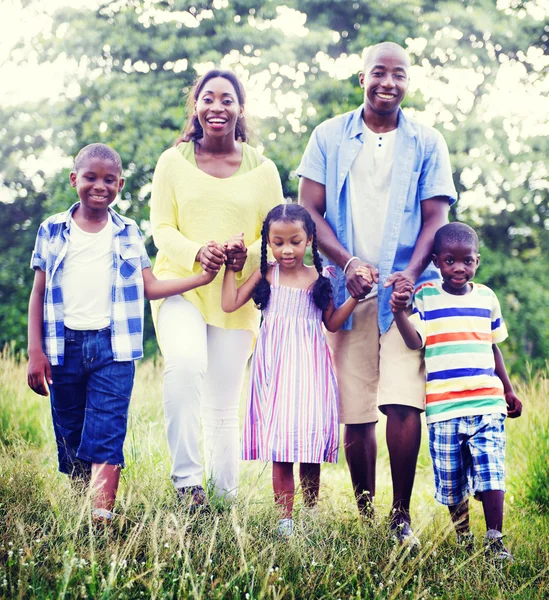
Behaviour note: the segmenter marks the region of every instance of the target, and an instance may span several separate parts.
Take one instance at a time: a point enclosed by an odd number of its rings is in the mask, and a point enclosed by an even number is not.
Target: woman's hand
[[[226,253],[225,246],[212,240],[208,242],[205,246],[201,247],[196,256],[196,261],[200,263],[202,269],[208,273],[218,273],[221,267],[225,263],[226,257]]]
[[[233,271],[237,272],[242,270],[247,258],[247,249],[244,243],[244,234],[240,233],[228,239],[225,245],[227,257],[226,262],[226,268]]]

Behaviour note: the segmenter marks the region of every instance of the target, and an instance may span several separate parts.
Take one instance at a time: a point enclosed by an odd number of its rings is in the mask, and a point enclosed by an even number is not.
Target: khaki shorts
[[[339,389],[339,400],[340,422],[347,424],[371,423],[378,421],[378,407],[383,413],[386,405],[395,404],[425,410],[425,376],[422,350],[410,350],[405,344],[394,322],[386,333],[380,336],[377,318],[377,296],[358,304],[353,314],[353,327],[351,331],[326,332],[329,346],[333,358]]]

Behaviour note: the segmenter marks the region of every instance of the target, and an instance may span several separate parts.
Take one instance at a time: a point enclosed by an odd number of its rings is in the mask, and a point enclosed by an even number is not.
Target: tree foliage
[[[47,215],[71,205],[75,194],[67,187],[67,169],[49,177],[39,172],[31,177],[28,159],[55,148],[69,158],[88,142],[103,141],[120,152],[128,180],[117,207],[148,231],[150,183],[156,160],[184,124],[184,98],[197,74],[214,64],[233,69],[244,81],[252,106],[261,117],[256,119],[255,136],[279,168],[286,196],[296,198],[297,190],[295,171],[313,126],[325,119],[360,105],[363,97],[356,75],[363,47],[388,39],[407,47],[414,58],[411,87],[405,107],[419,119],[441,129],[449,145],[456,186],[462,198],[452,216],[472,223],[481,234],[483,265],[478,277],[497,291],[512,334],[505,348],[516,370],[524,370],[527,361],[541,368],[549,354],[549,328],[546,323],[549,283],[547,260],[549,237],[547,154],[549,149],[547,116],[521,115],[520,106],[502,107],[510,99],[501,82],[514,73],[525,95],[542,96],[548,88],[548,21],[540,3],[515,0],[407,0],[285,0],[220,0],[193,2],[186,0],[105,0],[98,9],[64,8],[55,13],[51,31],[33,40],[29,50],[46,62],[64,55],[75,65],[63,94],[54,101],[2,109],[0,174],[10,201],[0,204],[0,218],[3,228],[0,280],[1,338],[24,346],[26,302],[33,273],[25,271],[38,222]],[[149,323],[147,348],[155,348]],[[149,239],[147,249],[154,256],[155,248]]]

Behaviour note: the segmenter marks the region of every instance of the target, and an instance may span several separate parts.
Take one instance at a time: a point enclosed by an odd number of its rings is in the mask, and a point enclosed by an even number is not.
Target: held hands
[[[205,273],[212,275],[212,280],[226,261],[226,251],[225,246],[212,240],[207,243],[206,245],[201,247],[197,254],[196,259],[200,264]]]
[[[44,352],[40,350],[36,352],[29,352],[28,373],[28,386],[36,393],[43,396],[48,396],[49,394],[46,384],[50,385],[53,383],[51,373],[51,366]]]
[[[411,304],[415,286],[414,280],[405,272],[395,272],[388,277],[384,285],[385,288],[393,285],[393,292],[389,302],[393,313],[398,313],[403,311]]]
[[[508,409],[507,414],[508,418],[517,418],[521,416],[522,412],[522,403],[518,398],[513,391],[505,393],[505,398],[507,405]]]
[[[372,290],[373,284],[378,282],[378,271],[374,266],[356,259],[349,263],[346,272],[346,286],[351,296],[356,299],[362,299]]]
[[[226,260],[226,269],[238,272],[242,270],[247,258],[247,249],[244,242],[244,233],[240,233],[233,236],[226,241],[224,245],[227,257]]]

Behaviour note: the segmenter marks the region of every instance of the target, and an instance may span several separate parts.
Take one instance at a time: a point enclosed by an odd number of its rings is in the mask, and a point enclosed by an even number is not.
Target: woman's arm
[[[222,288],[222,308],[224,312],[230,313],[235,311],[251,299],[255,288],[261,279],[261,273],[259,269],[254,272],[247,281],[237,288],[235,272],[226,268],[224,276]]]
[[[29,357],[27,378],[29,387],[38,394],[44,396],[48,396],[48,389],[45,384],[45,380],[50,385],[52,384],[51,369],[50,363],[43,350],[43,315],[46,275],[44,271],[36,268],[34,281],[29,303],[28,320],[28,355]]]

